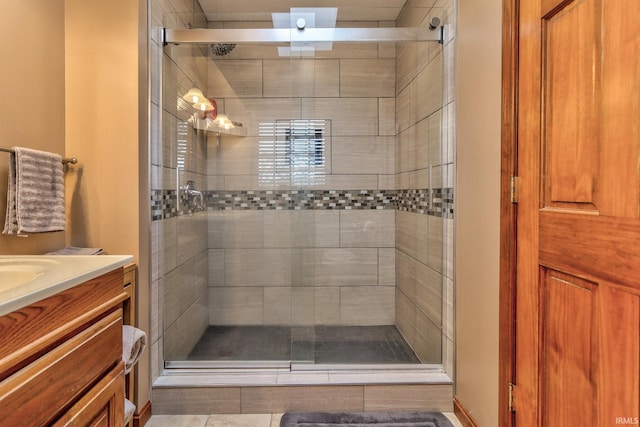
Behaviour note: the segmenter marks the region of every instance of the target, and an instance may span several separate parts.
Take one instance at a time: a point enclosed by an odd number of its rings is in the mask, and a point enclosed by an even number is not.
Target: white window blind
[[[259,185],[264,186],[311,186],[324,183],[325,176],[327,172],[326,155],[327,148],[330,143],[331,127],[331,120],[305,119],[291,119],[260,123],[259,128],[260,137],[259,142]]]

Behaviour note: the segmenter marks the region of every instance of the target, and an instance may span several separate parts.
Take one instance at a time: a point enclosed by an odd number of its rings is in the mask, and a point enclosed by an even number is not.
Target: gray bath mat
[[[381,427],[454,427],[447,417],[440,413],[434,412],[360,412],[338,413],[310,412],[308,413],[285,413],[281,419],[280,427],[364,427],[368,426]]]

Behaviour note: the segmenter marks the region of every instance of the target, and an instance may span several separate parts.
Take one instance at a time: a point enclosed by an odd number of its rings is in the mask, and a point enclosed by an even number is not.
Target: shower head
[[[216,44],[211,44],[210,47],[211,53],[215,56],[224,56],[228,54],[235,48],[236,44],[224,43],[214,43]]]

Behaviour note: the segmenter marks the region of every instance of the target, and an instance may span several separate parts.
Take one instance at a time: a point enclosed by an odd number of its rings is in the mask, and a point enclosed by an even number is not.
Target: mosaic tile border
[[[246,210],[384,210],[395,209],[403,211],[447,218],[453,218],[454,213],[453,204],[454,188],[436,188],[430,193],[428,189],[382,190],[283,190],[207,191],[203,192],[207,211]],[[178,207],[178,196],[176,190],[151,190],[151,213],[153,221],[193,213],[183,199]]]

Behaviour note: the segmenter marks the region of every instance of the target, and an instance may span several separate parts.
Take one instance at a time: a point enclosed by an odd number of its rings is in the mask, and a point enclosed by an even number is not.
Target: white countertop
[[[133,262],[133,256],[127,255],[74,255],[70,256],[42,255],[16,255],[14,256],[0,256],[0,316],[7,314],[68,289]]]

